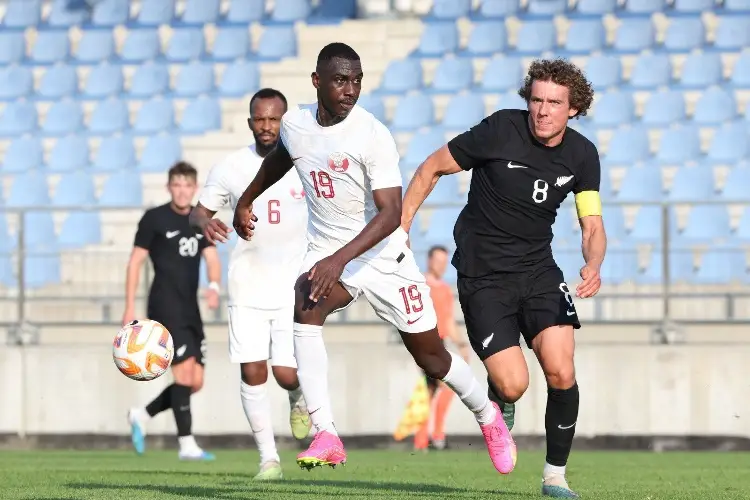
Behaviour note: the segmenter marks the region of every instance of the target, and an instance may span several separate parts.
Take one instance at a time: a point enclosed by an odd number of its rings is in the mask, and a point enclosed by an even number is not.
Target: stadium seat
[[[735,13],[750,14],[750,0],[723,0],[723,8],[729,13]]]
[[[414,134],[409,143],[405,154],[402,158],[402,162],[405,169],[410,170],[415,170],[421,162],[422,162],[431,154],[446,143],[442,130],[436,128],[418,131]]]
[[[668,86],[671,80],[672,70],[671,64],[669,58],[666,54],[642,54],[636,59],[630,79],[630,87],[636,90],[651,90],[659,87]]]
[[[556,246],[566,245],[570,243],[575,235],[573,215],[572,211],[565,206],[562,206],[558,211],[554,222],[552,226],[553,237],[553,241]]]
[[[140,11],[136,18],[136,24],[142,26],[147,26],[151,27],[170,23],[174,15],[175,0],[150,0],[147,2],[142,2],[140,6]]]
[[[355,19],[357,15],[357,0],[320,0],[312,15],[308,17],[307,22],[309,24],[335,23],[347,19]]]
[[[746,166],[737,166],[732,168],[727,175],[721,194],[721,198],[725,200],[736,201],[746,201],[748,197],[748,186],[750,186],[750,168]]]
[[[385,123],[386,121],[386,115],[384,103],[378,95],[366,94],[359,97],[357,104],[375,116],[380,122]]]
[[[134,145],[131,137],[127,135],[116,135],[102,138],[97,151],[94,157],[93,167],[97,170],[104,171],[135,168],[136,162],[136,157]]]
[[[632,228],[629,234],[629,239],[634,242],[639,243],[644,243],[657,244],[662,241],[663,228],[662,230],[663,212],[662,206],[648,205],[639,207],[634,220]],[[659,201],[662,197],[661,192],[659,192]]]
[[[612,249],[607,252],[607,256],[602,264],[600,273],[602,281],[616,285],[633,281],[638,273],[638,256],[635,251],[626,249]]]
[[[212,48],[211,57],[214,61],[231,61],[240,58],[244,58],[251,52],[249,30],[245,27],[232,27],[223,27],[218,31]]]
[[[670,281],[671,283],[692,282],[694,278],[697,269],[694,260],[694,256],[692,251],[688,249],[672,249],[669,254],[669,265]]]
[[[520,97],[516,91],[511,91],[500,95],[496,108],[496,110],[507,109],[527,109],[527,103]]]
[[[89,163],[89,152],[88,143],[85,137],[80,135],[76,136],[70,136],[61,138],[56,141],[49,154],[48,167],[50,171],[60,172],[69,171],[86,167]]]
[[[675,202],[687,202],[707,200],[713,199],[715,195],[714,180],[712,169],[704,165],[696,166],[684,166],[679,168],[675,174],[669,192],[669,200]]]
[[[531,16],[536,17],[550,17],[564,13],[567,5],[567,0],[528,0],[526,15],[527,17]]]
[[[0,27],[4,29],[23,29],[37,26],[41,20],[41,0],[9,0],[6,5],[4,17]]]
[[[631,95],[627,92],[613,91],[602,94],[595,106],[593,118],[593,123],[598,127],[615,127],[629,123],[633,120],[635,112],[634,105]]]
[[[412,59],[396,60],[389,62],[383,75],[382,80],[377,92],[384,94],[401,94],[412,90],[416,90],[422,87],[422,80],[423,76],[421,64],[417,61]]]
[[[50,211],[42,210],[32,210],[24,213],[24,242],[27,251],[34,248],[47,245],[54,246],[55,240],[54,220]],[[46,190],[46,181],[42,180],[45,188]]]
[[[467,93],[453,96],[448,103],[445,109],[443,119],[441,124],[444,129],[462,132],[472,127],[482,121],[485,116],[485,107],[482,95]]]
[[[626,0],[623,14],[627,16],[650,16],[653,14],[664,10],[666,6],[667,0]]]
[[[747,157],[749,149],[749,141],[746,124],[739,122],[731,122],[721,127],[716,130],[712,139],[707,153],[707,157],[710,162],[717,163],[735,163]]]
[[[99,212],[93,211],[77,211],[69,213],[65,220],[63,221],[58,239],[58,244],[61,249],[75,249],[83,247],[87,245],[93,245],[101,243],[101,222]]]
[[[271,26],[265,28],[261,35],[257,48],[256,54],[258,59],[262,61],[277,61],[284,58],[297,56],[297,40],[295,32],[292,27],[280,26]]]
[[[604,161],[608,164],[630,165],[636,162],[647,159],[649,155],[649,141],[647,131],[641,127],[630,127],[618,130],[613,135],[608,147],[607,153],[604,157]]]
[[[68,0],[52,0],[51,9],[46,21],[46,26],[52,28],[67,28],[83,24],[89,18],[89,6],[80,2],[71,2]]]
[[[170,78],[168,68],[163,64],[150,61],[145,64],[138,66],[133,75],[129,92],[130,97],[137,98],[150,98],[164,93],[168,91]]]
[[[698,15],[705,11],[710,11],[715,5],[715,0],[675,0],[673,6],[672,14],[683,14]]]
[[[2,168],[2,173],[12,173],[23,172],[40,167],[43,163],[43,149],[39,138],[35,137],[20,137],[13,140],[9,145],[5,152]]]
[[[730,78],[730,82],[733,88],[738,89],[750,89],[750,52],[746,52],[739,55],[734,65],[731,77]]]
[[[655,158],[662,164],[671,164],[680,165],[697,157],[700,155],[700,143],[699,132],[697,128],[689,125],[681,125],[663,130]]]
[[[56,65],[46,70],[41,79],[37,94],[39,98],[46,100],[56,100],[65,97],[73,96],[78,90],[78,83],[77,74],[73,66]]]
[[[424,94],[410,94],[402,97],[399,101],[394,114],[392,122],[390,126],[391,130],[399,132],[410,131],[423,127],[432,125],[434,121],[434,108],[433,103],[430,97]]]
[[[61,136],[78,132],[83,128],[83,113],[78,101],[69,100],[55,101],[48,110],[41,129],[44,134],[50,136]]]
[[[0,136],[11,137],[33,132],[37,129],[38,114],[33,103],[22,100],[16,100],[8,103],[2,111],[0,117]]]
[[[618,201],[641,202],[651,202],[660,201],[663,197],[663,191],[661,171],[657,165],[649,164],[633,166],[627,170],[624,177],[621,182],[617,197]]]
[[[89,119],[88,129],[91,134],[98,135],[109,135],[115,133],[124,131],[130,128],[128,107],[125,101],[113,98],[105,101],[101,101],[94,109]]]
[[[199,95],[208,93],[213,90],[214,80],[213,66],[202,62],[194,61],[186,65],[181,66],[177,75],[174,90],[174,94],[179,97],[195,97]]]
[[[746,206],[743,211],[740,218],[739,223],[733,236],[738,242],[747,244],[746,243],[750,242],[750,207]],[[746,194],[744,198],[746,201]]]
[[[554,24],[551,20],[524,21],[519,30],[515,47],[515,52],[520,55],[539,55],[545,52],[554,50],[556,46],[556,32]]]
[[[166,60],[173,63],[178,62],[185,62],[195,60],[201,58],[205,51],[205,39],[201,28],[183,28],[172,31],[172,36],[167,43],[164,55]]]
[[[513,57],[507,57],[500,55],[490,60],[486,66],[478,89],[484,92],[500,93],[516,89],[520,86],[523,81],[523,69],[520,59]]]
[[[496,54],[502,53],[506,50],[507,44],[507,31],[504,23],[500,21],[485,21],[474,24],[465,50],[460,53],[472,57],[490,57]]]
[[[121,49],[120,56],[123,62],[128,63],[137,64],[156,59],[160,53],[160,43],[158,33],[156,29],[137,29],[129,31]]]
[[[693,281],[700,284],[727,284],[732,282],[739,281],[744,277],[747,268],[742,250],[737,249],[713,249],[708,251],[701,256],[699,266],[694,275]]]
[[[459,35],[456,25],[454,23],[442,22],[441,23],[427,24],[421,36],[417,49],[412,53],[412,57],[438,58],[450,53],[458,51]]]
[[[720,17],[718,25],[716,29],[713,46],[714,50],[725,51],[738,51],[750,46],[750,16],[741,16],[730,15]]]
[[[136,114],[133,129],[134,133],[138,135],[150,135],[156,133],[167,131],[171,131],[174,127],[174,109],[171,101],[159,98],[155,98],[143,103],[141,107]]]
[[[435,70],[433,78],[432,84],[429,88],[430,92],[452,94],[467,89],[473,85],[473,71],[472,60],[465,58],[448,58],[441,61]]]
[[[606,43],[606,32],[601,19],[575,19],[569,25],[563,51],[568,54],[589,54],[603,49]]]
[[[123,25],[127,23],[129,19],[129,13],[130,9],[129,0],[100,0],[94,3],[91,20],[91,24],[98,27],[114,27],[118,25]]]
[[[453,229],[458,216],[463,207],[440,207],[432,210],[429,220],[429,225],[426,232],[422,236],[422,243],[428,246],[437,244],[453,246]]]
[[[115,44],[112,30],[87,30],[82,33],[81,41],[80,39],[75,56],[75,62],[82,64],[96,64],[115,58]]]
[[[184,24],[195,25],[201,25],[213,23],[219,18],[220,8],[220,0],[187,0],[182,16],[180,18],[180,22]]]
[[[648,127],[665,127],[675,123],[679,123],[686,120],[686,110],[685,101],[682,92],[673,90],[662,90],[660,91],[651,93],[646,100],[643,113],[641,120],[642,124]]]
[[[26,48],[25,43],[24,33],[18,32],[0,31],[0,65],[6,65],[21,62],[25,57]]]
[[[30,58],[32,63],[41,65],[52,64],[66,61],[69,55],[70,49],[70,43],[67,31],[42,31],[37,34],[36,40],[31,50]]]
[[[139,207],[143,205],[142,194],[142,185],[140,175],[138,172],[130,170],[123,170],[111,174],[104,182],[102,190],[98,201],[100,206],[111,207]]]
[[[627,238],[627,228],[625,222],[625,218],[622,207],[618,205],[605,205],[602,209],[602,216],[605,226],[608,240],[615,242],[619,242]]]
[[[88,206],[96,204],[95,188],[92,176],[85,172],[78,171],[76,172],[70,172],[62,175],[55,188],[55,193],[52,199],[52,205],[58,207]]]
[[[677,246],[687,244],[710,243],[723,239],[729,238],[731,230],[729,214],[726,207],[722,205],[694,205],[690,210],[684,229],[679,234],[678,239],[675,243]]]
[[[587,60],[585,67],[587,77],[590,81],[595,90],[599,91],[620,85],[622,78],[622,65],[619,57],[607,55],[592,55]]]
[[[655,34],[654,27],[650,19],[646,18],[625,18],[617,29],[613,46],[614,51],[625,54],[638,53],[653,46],[655,39]]]
[[[433,20],[456,20],[462,17],[467,17],[471,9],[471,0],[434,0],[432,9],[430,14],[424,19],[428,21]]]
[[[588,139],[598,147],[598,140],[595,128],[590,125],[590,120],[585,119],[579,119],[569,120],[568,127],[575,130]]]
[[[22,207],[45,206],[50,203],[48,187],[46,179],[38,170],[31,170],[15,176],[8,197],[5,203],[6,207]]]
[[[722,64],[720,56],[716,53],[712,52],[697,53],[689,54],[686,59],[683,66],[679,84],[682,88],[689,89],[702,89],[711,85],[718,84],[722,79]]]
[[[253,93],[260,87],[260,71],[258,67],[255,63],[239,60],[226,66],[221,78],[218,88],[219,92],[222,96],[233,97],[239,97]]]
[[[165,172],[182,157],[182,149],[179,139],[173,135],[156,135],[149,138],[143,149],[138,167],[139,170],[145,172]]]
[[[305,20],[311,14],[311,8],[309,0],[276,0],[270,17],[270,21],[276,23],[292,23]]]
[[[179,124],[179,130],[184,134],[200,134],[221,129],[221,109],[218,100],[205,96],[201,96],[196,99],[190,101],[183,112],[181,120]]]
[[[449,175],[441,177],[425,201],[426,203],[438,205],[462,203],[463,198],[459,192],[459,188],[458,177]]]
[[[652,285],[661,284],[664,279],[662,255],[660,250],[655,250],[648,253],[648,261],[641,271],[634,276],[634,282],[639,285]]]
[[[675,18],[671,20],[666,32],[665,38],[663,44],[663,49],[672,53],[686,53],[701,47],[704,43],[705,37],[705,31],[702,20],[698,17],[690,17],[688,18]]]
[[[234,25],[240,25],[246,28],[251,23],[260,21],[263,19],[265,11],[265,0],[246,0],[244,1],[232,1],[225,17],[221,19],[221,24]]]
[[[93,67],[87,77],[83,92],[83,97],[91,99],[101,99],[114,96],[118,96],[123,92],[124,80],[120,65],[105,64]]]
[[[704,91],[696,103],[693,118],[694,123],[701,125],[717,125],[723,122],[734,119],[737,113],[735,100],[732,94],[720,88],[712,87]]]
[[[24,287],[27,289],[34,289],[60,282],[61,265],[59,252],[55,244],[50,243],[55,241],[48,234],[45,241],[32,248],[29,248],[24,259]]]
[[[33,75],[30,69],[22,66],[11,66],[0,68],[0,100],[15,100],[29,96],[33,93]]]
[[[478,9],[476,17],[480,19],[502,19],[507,17],[516,15],[520,9],[520,0],[481,0],[479,9]]]
[[[578,0],[578,1],[573,12],[569,13],[569,17],[579,17],[583,16],[588,17],[600,17],[606,14],[614,13],[617,8],[617,0]]]

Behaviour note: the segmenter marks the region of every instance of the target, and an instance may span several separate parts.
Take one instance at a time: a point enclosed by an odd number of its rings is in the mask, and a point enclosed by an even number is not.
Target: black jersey
[[[523,272],[552,260],[551,246],[553,225],[559,207],[569,192],[598,191],[600,182],[600,166],[598,152],[593,143],[571,128],[566,129],[562,142],[558,146],[548,147],[536,141],[529,129],[527,110],[502,110],[494,113],[472,128],[449,142],[448,147],[454,159],[463,170],[473,170],[467,204],[459,215],[454,230],[454,236],[457,247],[452,262],[460,274],[471,277],[478,277],[499,272]]]
[[[180,214],[174,211],[169,203],[146,211],[139,223],[134,245],[148,250],[154,269],[154,276],[148,300],[148,314],[151,319],[170,318],[179,318],[187,323],[200,319],[197,296],[199,281],[200,262],[203,250],[211,244],[189,224],[189,216]]]

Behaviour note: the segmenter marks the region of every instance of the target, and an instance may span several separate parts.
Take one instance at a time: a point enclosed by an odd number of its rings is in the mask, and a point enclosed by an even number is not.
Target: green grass
[[[367,499],[491,499],[495,500],[541,498],[539,491],[543,453],[520,452],[517,469],[508,477],[496,474],[483,450],[475,452],[432,452],[425,454],[389,451],[351,451],[347,467],[317,469],[308,473],[296,467],[291,453],[282,454],[286,480],[270,484],[255,484],[251,480],[257,469],[257,452],[219,451],[214,463],[179,463],[174,452],[150,452],[142,458],[127,452],[71,452],[49,451],[0,452],[0,499],[51,500],[103,499],[110,500],[150,500],[210,498],[215,499],[275,500],[298,499],[321,500]],[[664,453],[574,452],[568,474],[569,483],[584,498],[594,500],[636,499],[643,500],[706,500],[747,499],[750,488],[750,453]]]

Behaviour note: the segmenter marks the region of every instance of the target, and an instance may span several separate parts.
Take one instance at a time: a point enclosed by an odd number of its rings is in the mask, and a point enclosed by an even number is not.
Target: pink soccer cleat
[[[300,467],[310,470],[315,467],[324,465],[328,465],[335,469],[335,465],[345,464],[347,456],[340,438],[326,431],[320,431],[315,436],[309,448],[297,456],[297,462]]]
[[[515,443],[503,419],[502,412],[497,404],[492,403],[496,410],[495,422],[480,427],[486,443],[491,460],[496,469],[502,474],[509,474],[514,469],[517,458],[517,452]]]

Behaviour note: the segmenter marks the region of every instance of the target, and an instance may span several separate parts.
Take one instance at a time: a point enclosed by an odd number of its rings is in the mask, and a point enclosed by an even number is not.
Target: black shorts
[[[174,357],[172,363],[174,365],[178,364],[192,357],[201,365],[205,365],[206,341],[202,321],[197,320],[187,323],[180,321],[170,320],[166,318],[158,318],[150,317],[165,326],[172,336],[174,348]]]
[[[521,334],[530,348],[533,337],[547,328],[558,325],[571,325],[578,329],[580,324],[570,291],[564,280],[562,271],[553,263],[522,273],[502,273],[479,278],[459,277],[457,289],[470,343],[481,360],[510,347],[520,345]]]

